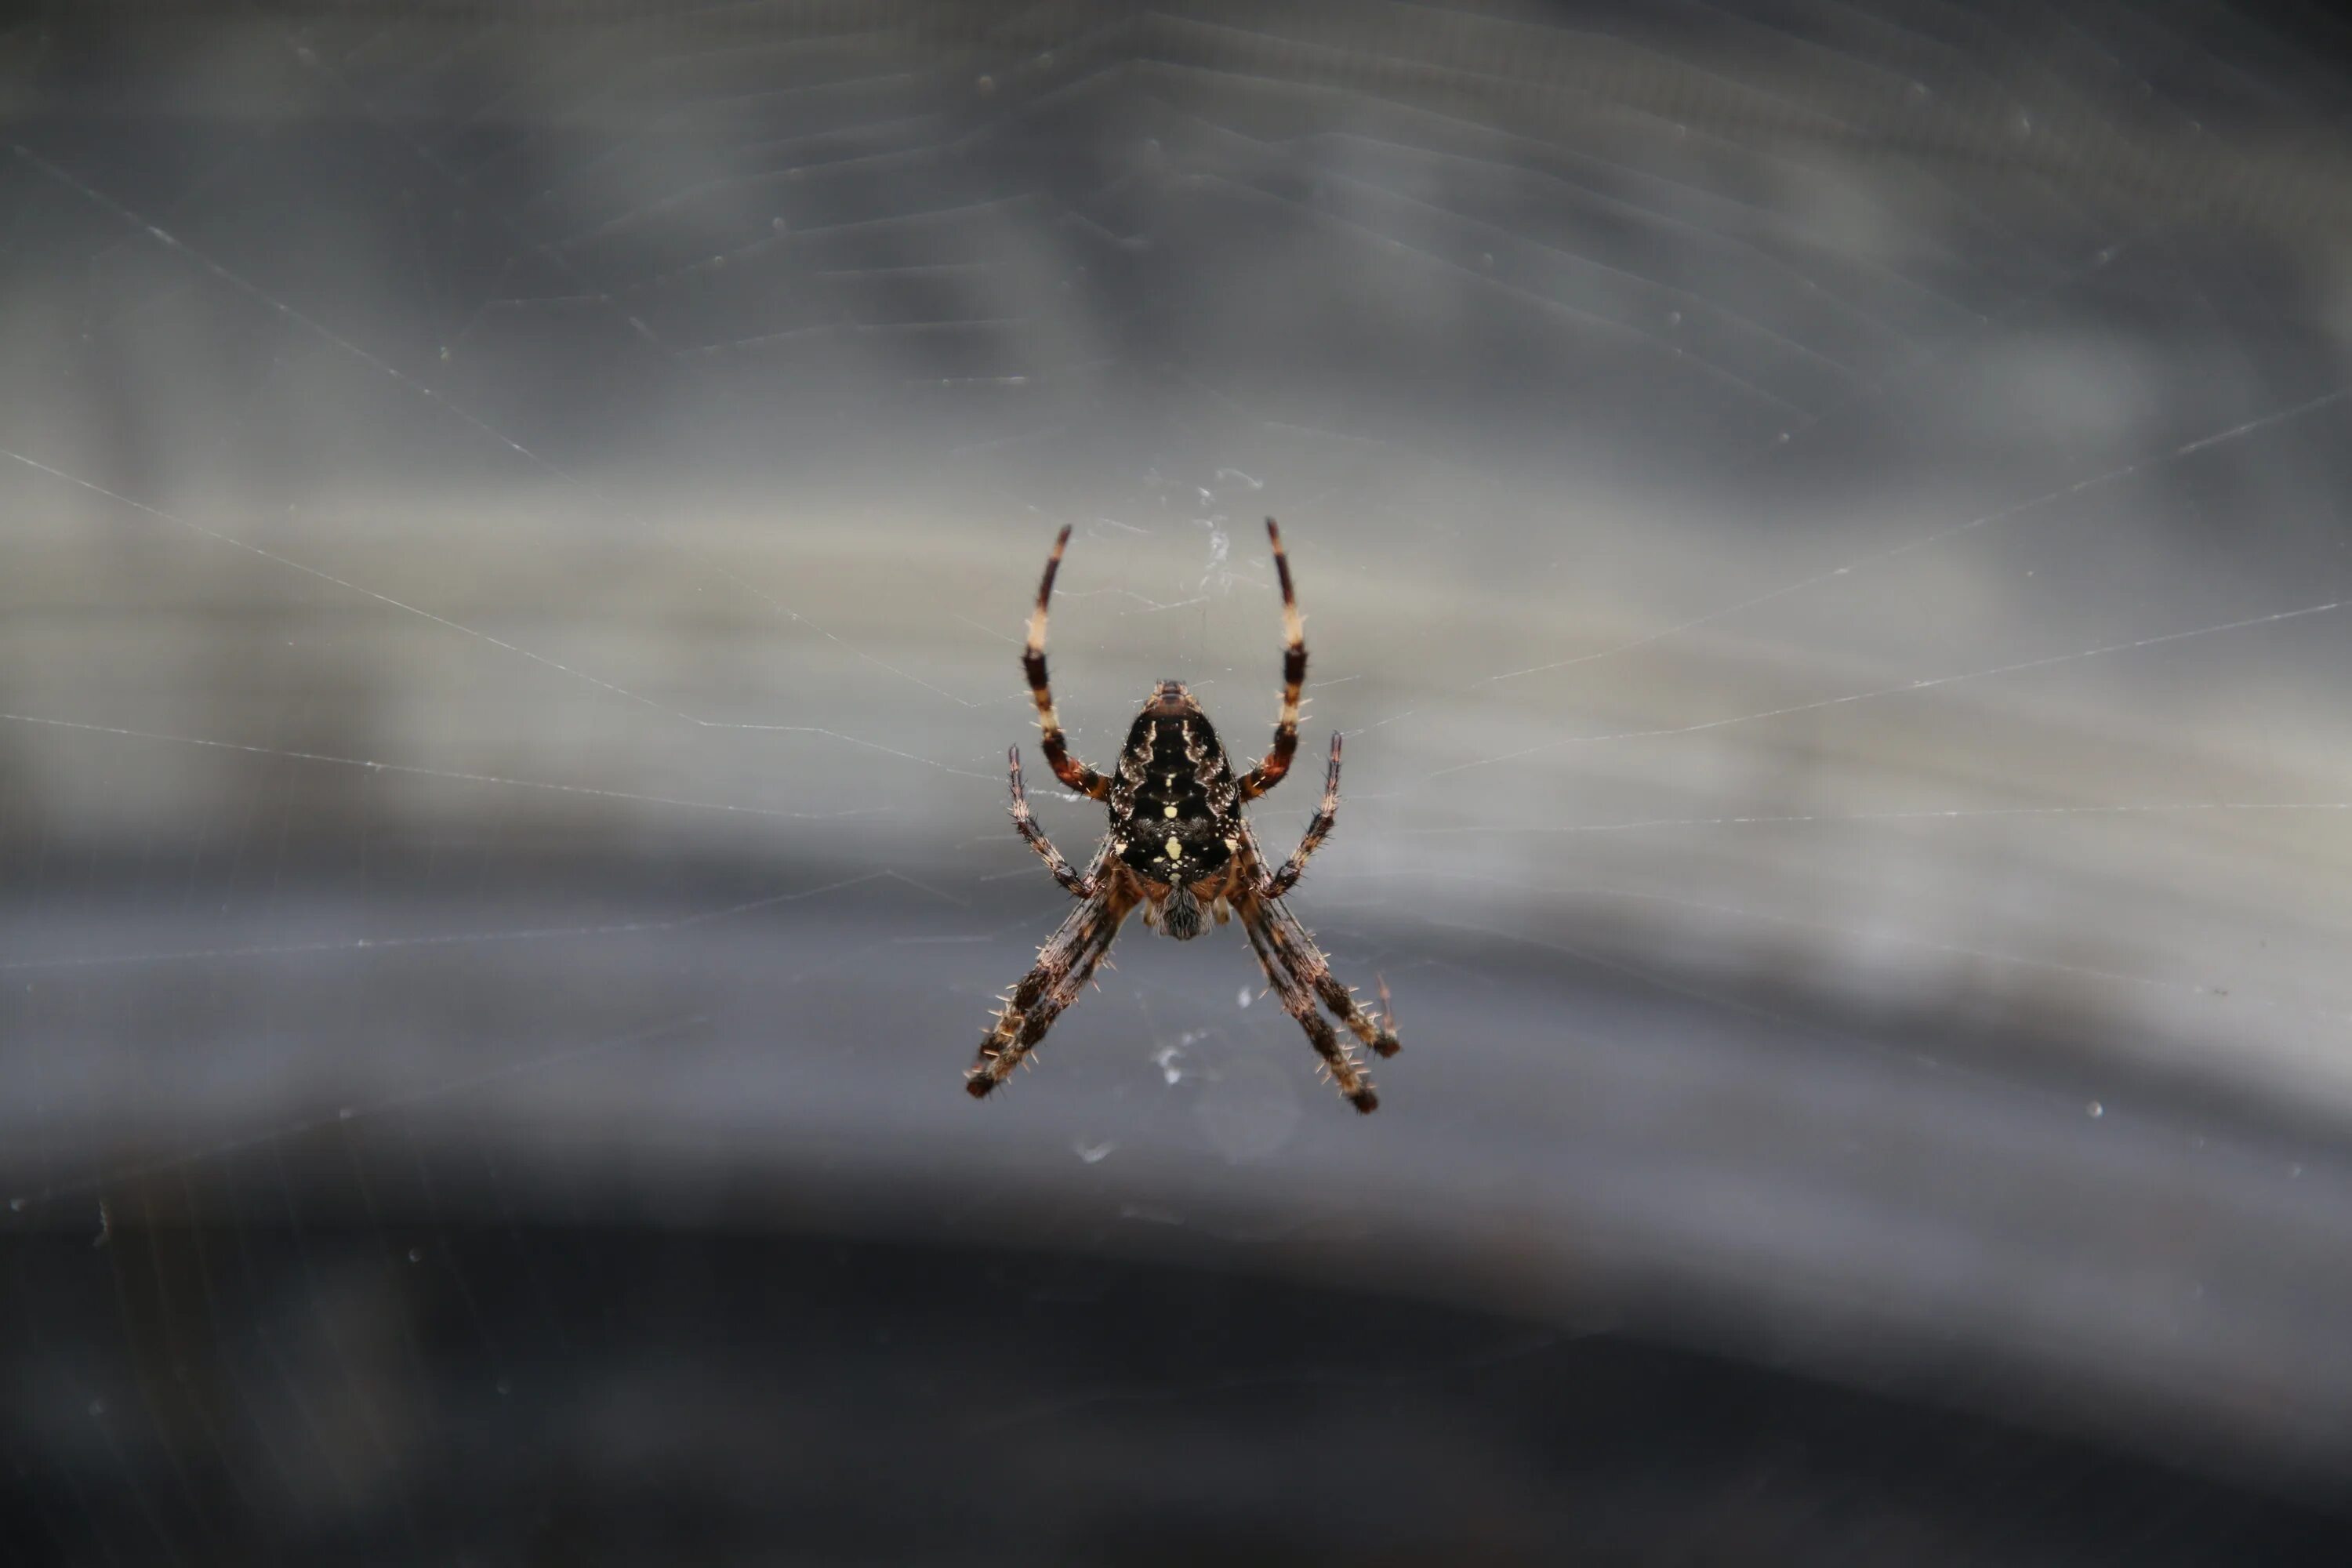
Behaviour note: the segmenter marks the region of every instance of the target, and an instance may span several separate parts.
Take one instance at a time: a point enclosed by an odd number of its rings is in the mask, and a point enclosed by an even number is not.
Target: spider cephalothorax
[[[1039,714],[1042,748],[1057,778],[1069,789],[1108,805],[1110,827],[1084,874],[1075,870],[1036,827],[1026,802],[1017,746],[1009,754],[1013,817],[1022,837],[1044,858],[1055,879],[1083,901],[1041,950],[1038,962],[1005,1000],[966,1079],[974,1097],[985,1096],[1024,1058],[1088,979],[1128,915],[1140,907],[1145,921],[1182,941],[1236,916],[1285,1009],[1300,1023],[1343,1095],[1363,1113],[1379,1102],[1350,1047],[1316,1006],[1318,1001],[1368,1047],[1385,1058],[1401,1048],[1384,1005],[1377,1025],[1331,973],[1328,962],[1282,901],[1334,823],[1340,768],[1341,739],[1332,736],[1324,798],[1297,850],[1277,869],[1268,870],[1240,805],[1269,790],[1286,775],[1295,754],[1306,661],[1303,630],[1278,527],[1266,520],[1282,596],[1286,638],[1283,700],[1273,744],[1265,759],[1236,778],[1215,731],[1181,682],[1160,681],[1131,725],[1112,774],[1101,774],[1070,755],[1052,701],[1044,649],[1048,601],[1070,530],[1064,528],[1048,560],[1030,622],[1024,665]]]

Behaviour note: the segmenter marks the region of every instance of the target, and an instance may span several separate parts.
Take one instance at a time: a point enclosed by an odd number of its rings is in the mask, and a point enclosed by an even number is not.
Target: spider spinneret
[[[1272,746],[1263,760],[1236,777],[1216,731],[1182,682],[1161,680],[1138,714],[1111,774],[1099,773],[1070,754],[1052,700],[1044,649],[1048,601],[1071,530],[1063,528],[1048,561],[1030,620],[1023,663],[1039,714],[1042,749],[1055,775],[1068,789],[1108,804],[1110,826],[1085,872],[1076,872],[1036,826],[1027,805],[1017,746],[1009,751],[1011,811],[1017,830],[1081,904],[1040,950],[1038,962],[1006,998],[966,1076],[973,1097],[986,1096],[1027,1056],[1089,978],[1129,914],[1140,909],[1144,921],[1181,941],[1237,917],[1273,988],[1306,1033],[1344,1098],[1366,1114],[1380,1103],[1351,1047],[1318,1008],[1318,1002],[1369,1049],[1385,1058],[1400,1050],[1382,985],[1381,1020],[1370,1018],[1282,900],[1334,825],[1340,768],[1341,738],[1332,737],[1323,799],[1298,847],[1279,868],[1269,871],[1240,805],[1267,792],[1286,775],[1295,754],[1306,664],[1303,627],[1277,524],[1265,520],[1282,596],[1286,637],[1282,703]]]

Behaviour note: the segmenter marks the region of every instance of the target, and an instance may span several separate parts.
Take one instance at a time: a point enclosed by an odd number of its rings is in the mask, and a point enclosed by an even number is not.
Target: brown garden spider
[[[1069,754],[1051,697],[1044,649],[1048,603],[1070,530],[1063,528],[1046,564],[1028,627],[1024,666],[1039,714],[1044,756],[1067,788],[1109,805],[1109,829],[1083,874],[1074,869],[1034,824],[1025,799],[1018,746],[1009,752],[1012,815],[1017,830],[1080,904],[1041,948],[1037,963],[1006,998],[966,1076],[969,1093],[983,1098],[1020,1065],[1087,981],[1128,915],[1140,906],[1145,922],[1181,941],[1199,935],[1208,916],[1221,925],[1235,914],[1284,1008],[1301,1025],[1339,1091],[1361,1113],[1375,1110],[1379,1100],[1351,1047],[1317,1009],[1318,998],[1364,1045],[1383,1058],[1400,1050],[1381,986],[1381,1017],[1377,1026],[1333,975],[1327,959],[1282,901],[1336,820],[1341,739],[1332,736],[1324,797],[1298,847],[1279,868],[1270,871],[1239,805],[1265,794],[1286,774],[1295,755],[1307,655],[1288,565],[1275,519],[1266,519],[1283,602],[1286,643],[1283,700],[1272,747],[1264,759],[1236,780],[1213,728],[1181,682],[1162,680],[1134,720],[1113,775],[1101,774]]]

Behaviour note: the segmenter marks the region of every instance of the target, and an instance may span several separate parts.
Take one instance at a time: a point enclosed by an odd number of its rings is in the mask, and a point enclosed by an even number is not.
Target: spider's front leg
[[[1284,689],[1272,747],[1263,760],[1235,781],[1241,800],[1254,800],[1271,789],[1286,775],[1296,751],[1307,660],[1302,621],[1297,602],[1288,563],[1276,520],[1270,517],[1265,520],[1281,593],[1285,637]]]
[[[1054,879],[1075,896],[1082,899],[1092,898],[1098,888],[1095,872],[1083,876],[1076,871],[1034,823],[1025,795],[1018,745],[1009,748],[1010,811],[1018,832],[1024,841],[1045,859]]]
[[[1073,911],[1041,949],[1036,963],[1016,986],[981,1045],[973,1066],[966,1074],[966,1089],[975,1098],[984,1098],[1021,1063],[1087,981],[1133,906],[1133,900],[1114,881]]]
[[[1045,569],[1029,624],[1024,653],[1024,668],[1038,714],[1042,749],[1050,768],[1067,788],[1095,799],[1107,798],[1112,782],[1070,753],[1052,697],[1045,649],[1050,596],[1072,529],[1066,525],[1058,535]]]

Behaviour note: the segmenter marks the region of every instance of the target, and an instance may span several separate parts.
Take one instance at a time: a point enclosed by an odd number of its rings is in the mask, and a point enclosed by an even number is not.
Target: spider
[[[1341,761],[1341,737],[1332,736],[1323,799],[1296,852],[1270,871],[1239,805],[1264,795],[1286,775],[1296,752],[1307,659],[1302,626],[1278,525],[1269,517],[1266,525],[1282,595],[1286,643],[1281,708],[1271,750],[1236,779],[1214,730],[1182,682],[1160,680],[1133,721],[1113,773],[1100,773],[1070,754],[1051,697],[1045,650],[1048,603],[1071,529],[1063,528],[1049,555],[1028,626],[1023,666],[1037,709],[1045,759],[1063,785],[1109,805],[1109,829],[1083,873],[1073,868],[1034,823],[1024,794],[1019,747],[1009,749],[1011,812],[1017,832],[1080,904],[1040,949],[1037,963],[1005,998],[965,1078],[969,1093],[984,1098],[1023,1062],[1087,981],[1128,916],[1140,907],[1144,922],[1181,942],[1236,915],[1282,1006],[1300,1024],[1342,1096],[1362,1114],[1375,1110],[1379,1100],[1351,1046],[1317,1009],[1318,999],[1365,1046],[1383,1058],[1400,1050],[1383,984],[1377,1025],[1332,973],[1328,961],[1282,901],[1335,822]]]

